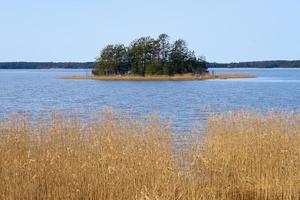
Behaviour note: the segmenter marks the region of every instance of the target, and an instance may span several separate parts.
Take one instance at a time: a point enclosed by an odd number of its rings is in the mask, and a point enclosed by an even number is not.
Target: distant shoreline
[[[164,76],[166,75],[145,76],[128,75],[120,76],[122,75],[106,76],[67,76],[59,78],[59,79],[66,80],[101,80],[120,81],[124,80],[129,81],[180,81],[199,80],[203,80],[224,79],[231,79],[252,78],[256,78],[256,76],[255,75],[247,74],[223,74],[213,75],[209,74],[200,76],[196,76],[191,74],[184,74],[184,75]]]
[[[0,62],[0,69],[49,69],[53,68],[58,69],[92,69],[96,66],[96,62]],[[246,62],[224,63],[220,63],[208,62],[206,66],[209,68],[226,68],[230,69],[239,68],[255,68],[259,69],[286,68],[300,68],[300,60],[275,60],[271,61],[256,61]]]

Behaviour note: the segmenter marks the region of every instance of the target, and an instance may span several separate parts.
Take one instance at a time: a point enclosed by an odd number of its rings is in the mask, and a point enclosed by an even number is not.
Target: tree
[[[133,73],[143,75],[145,74],[146,65],[150,63],[152,63],[154,55],[155,47],[154,49],[155,44],[155,40],[150,37],[142,37],[138,39],[133,41],[130,46],[130,53],[131,61],[134,66],[133,67]]]
[[[97,60],[97,66],[96,66],[99,70],[99,74],[107,75],[111,75],[115,73],[116,66],[117,64],[114,55],[114,45],[108,45],[103,49],[102,49],[100,57]]]
[[[114,46],[113,51],[113,57],[115,60],[116,65],[115,68],[115,74],[123,74],[127,73],[130,69],[130,65],[128,51],[126,47],[122,44],[118,44]]]
[[[169,58],[170,46],[169,37],[168,35],[163,33],[164,34],[160,34],[157,41],[158,41],[159,49],[159,62],[160,60],[163,64],[164,63],[168,62]]]
[[[188,56],[188,50],[187,45],[185,41],[181,39],[177,39],[172,46],[171,52],[170,55],[170,60],[174,67],[174,73],[178,73],[180,74],[184,73],[185,61],[187,60]]]

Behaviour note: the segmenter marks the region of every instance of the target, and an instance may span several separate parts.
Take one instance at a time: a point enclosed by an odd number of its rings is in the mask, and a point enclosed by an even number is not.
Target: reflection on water
[[[300,69],[213,69],[216,74],[224,73],[233,74],[239,73],[246,74],[254,74],[258,77],[254,79],[240,79],[220,80],[198,81],[106,81],[84,80],[60,80],[56,78],[69,75],[86,75],[86,70],[0,70],[0,118],[11,112],[28,112],[33,114],[42,111],[48,111],[54,108],[67,112],[72,110],[77,109],[83,117],[89,113],[107,107],[113,107],[114,109],[126,112],[136,116],[158,112],[165,116],[170,116],[173,120],[174,125],[180,129],[190,128],[196,121],[205,121],[210,113],[215,112],[222,112],[240,109],[249,110],[265,111],[269,109],[277,109],[295,111],[300,110]]]

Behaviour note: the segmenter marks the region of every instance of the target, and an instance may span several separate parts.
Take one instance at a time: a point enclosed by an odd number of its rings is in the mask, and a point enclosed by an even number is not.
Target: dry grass
[[[153,116],[143,120],[133,121],[108,111],[101,115],[99,120],[87,123],[79,121],[76,116],[66,117],[58,113],[53,113],[52,118],[47,120],[42,118],[38,122],[16,115],[12,116],[0,124],[0,199],[132,199],[165,199],[299,199],[300,191],[300,118],[299,114],[273,113],[263,116],[257,114],[237,113],[214,116],[210,118],[207,132],[204,140],[200,143],[191,136],[187,146],[187,139],[179,140],[175,143],[175,137],[169,125],[161,123],[158,116]]]
[[[271,112],[264,116],[258,114],[240,113],[236,113],[224,115],[212,116],[209,120],[208,130],[204,144],[198,154],[198,158],[194,160],[194,171],[203,176],[209,188],[208,190],[214,195],[218,195],[218,199],[300,199],[300,118],[299,114],[279,113]]]
[[[255,75],[247,74],[214,74],[216,75],[211,74],[208,74],[204,75],[198,78],[201,80],[219,79],[234,79],[251,78],[256,78],[256,76]]]
[[[182,75],[178,74],[173,76],[162,75],[142,76],[132,75],[120,76],[122,75],[116,76],[68,76],[60,78],[60,79],[71,80],[115,80],[146,81],[162,81],[166,80],[177,81],[200,80],[221,79],[230,79],[249,78],[253,78],[257,77],[255,75],[241,74],[222,74],[214,75],[208,74],[200,76],[196,76],[192,74],[184,74]]]

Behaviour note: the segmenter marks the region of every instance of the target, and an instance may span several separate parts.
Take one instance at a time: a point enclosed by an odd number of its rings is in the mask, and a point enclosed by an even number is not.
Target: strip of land
[[[189,74],[186,74],[182,75],[176,75],[172,76],[160,75],[145,76],[131,75],[126,75],[100,76],[68,76],[62,77],[59,79],[72,80],[118,80],[139,81],[147,81],[145,80],[152,81],[156,81],[170,80],[174,81],[203,80],[224,79],[231,79],[252,78],[256,78],[256,76],[255,75],[247,74],[221,74],[215,75],[209,74],[197,76],[198,75]]]

